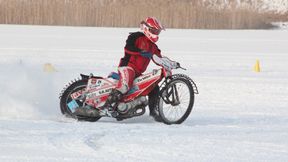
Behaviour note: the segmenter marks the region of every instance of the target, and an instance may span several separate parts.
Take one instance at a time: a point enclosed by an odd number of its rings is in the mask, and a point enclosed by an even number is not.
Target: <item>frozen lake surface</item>
[[[123,54],[123,50],[128,33],[138,30],[131,28],[101,28],[0,25],[0,86],[1,90],[0,99],[0,161],[121,161],[125,162],[144,161],[166,162],[185,161],[288,161],[288,39],[288,30],[282,30],[221,30],[217,31],[209,30],[191,30],[169,29],[161,33],[158,45],[164,55],[179,62],[187,71],[177,70],[173,73],[184,73],[190,76],[197,84],[200,94],[195,96],[195,105],[189,118],[181,125],[167,125],[155,122],[146,114],[140,117],[118,122],[114,119],[104,118],[95,123],[81,122],[66,118],[60,113],[58,96],[64,86],[71,80],[78,77],[80,73],[106,76],[112,71],[116,71],[119,60]],[[53,73],[42,72],[44,63],[51,63],[57,71]],[[261,72],[257,73],[252,70],[257,59],[260,61]],[[147,71],[157,68],[152,62]]]

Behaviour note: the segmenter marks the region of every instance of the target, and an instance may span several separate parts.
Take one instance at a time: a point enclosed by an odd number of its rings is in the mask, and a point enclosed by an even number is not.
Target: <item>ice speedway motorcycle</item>
[[[149,73],[141,75],[134,80],[132,88],[124,95],[120,101],[112,105],[106,105],[106,101],[111,93],[113,88],[115,88],[120,77],[115,73],[106,78],[91,75],[85,75],[81,74],[81,78],[76,79],[64,88],[60,95],[60,106],[62,114],[75,119],[94,122],[98,120],[102,117],[111,117],[120,120],[126,119],[142,115],[145,113],[145,108],[148,104],[150,110],[157,112],[158,121],[168,124],[180,124],[185,121],[191,112],[194,104],[194,94],[198,94],[198,90],[193,80],[186,75],[182,74],[172,74],[172,70],[180,68],[184,70],[178,62],[172,61],[166,57],[160,58],[153,54],[153,61],[161,67]]]

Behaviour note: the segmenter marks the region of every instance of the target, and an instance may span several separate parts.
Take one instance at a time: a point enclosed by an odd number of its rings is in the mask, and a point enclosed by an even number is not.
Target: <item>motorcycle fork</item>
[[[161,97],[163,98],[163,99],[166,104],[171,104],[172,106],[176,106],[180,104],[179,95],[176,85],[175,84],[173,85],[169,88],[166,90],[164,91],[166,91],[166,95]]]
[[[172,106],[176,106],[180,104],[178,91],[176,85],[174,84],[171,88],[170,93],[168,93],[168,99],[171,95],[171,100],[172,98],[171,103]]]

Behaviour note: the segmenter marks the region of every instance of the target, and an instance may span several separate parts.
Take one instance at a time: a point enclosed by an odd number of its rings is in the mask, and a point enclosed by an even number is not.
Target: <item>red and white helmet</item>
[[[149,38],[153,43],[154,41],[154,43],[158,41],[160,32],[163,30],[165,30],[165,28],[161,25],[160,21],[153,17],[149,17],[144,21],[142,21],[140,25],[141,29],[147,38]]]

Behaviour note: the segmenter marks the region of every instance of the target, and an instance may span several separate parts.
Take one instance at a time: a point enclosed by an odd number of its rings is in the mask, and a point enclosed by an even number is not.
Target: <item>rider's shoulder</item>
[[[139,32],[131,32],[129,33],[129,37],[138,37],[145,36],[144,33],[137,31]]]

